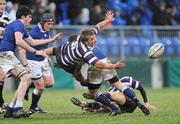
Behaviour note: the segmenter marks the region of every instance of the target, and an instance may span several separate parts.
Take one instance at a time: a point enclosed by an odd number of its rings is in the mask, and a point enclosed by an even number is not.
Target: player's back
[[[94,64],[97,60],[97,57],[95,57],[91,49],[91,48],[84,44],[79,40],[72,42],[61,43],[60,48],[59,48],[61,52],[60,51],[60,55],[58,59],[58,60],[62,62],[61,63],[67,66],[71,66],[76,64],[80,62],[80,61],[84,61],[90,64]]]

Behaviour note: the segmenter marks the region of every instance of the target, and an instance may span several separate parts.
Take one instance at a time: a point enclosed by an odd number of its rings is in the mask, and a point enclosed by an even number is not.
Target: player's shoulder
[[[5,14],[4,12],[0,18],[9,22],[10,22],[11,19],[10,19],[6,13]]]

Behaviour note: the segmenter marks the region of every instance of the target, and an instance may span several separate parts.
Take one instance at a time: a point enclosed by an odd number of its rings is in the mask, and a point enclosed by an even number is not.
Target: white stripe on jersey
[[[80,42],[82,48],[84,52],[87,52],[88,50],[82,42]]]
[[[1,16],[0,21],[1,22],[2,22],[6,24],[9,24],[9,21],[8,20],[4,20]]]
[[[139,82],[137,80],[136,83],[135,88],[137,89],[139,86]]]
[[[79,57],[83,57],[82,56],[77,48],[76,51]]]
[[[89,52],[85,53],[84,57],[85,59],[88,55],[92,54],[92,51],[87,51]]]
[[[97,57],[94,57],[89,60],[89,64],[93,62],[93,61],[97,59]]]
[[[68,58],[67,57],[66,55],[64,58],[68,63],[73,64],[75,63],[70,62]]]
[[[70,55],[70,51],[70,47],[67,48],[68,52],[68,55]],[[73,60],[74,59],[70,56],[69,57],[72,62]],[[73,52],[72,51],[72,53],[73,53]]]

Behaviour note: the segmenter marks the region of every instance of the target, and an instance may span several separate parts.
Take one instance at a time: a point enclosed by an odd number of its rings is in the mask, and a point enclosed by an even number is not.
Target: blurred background
[[[126,63],[126,68],[119,70],[117,70],[120,77],[125,76],[131,76],[142,82],[145,87],[151,88],[174,87],[180,87],[180,34],[180,0],[7,0],[7,7],[6,12],[12,20],[15,20],[15,13],[19,6],[26,5],[31,8],[33,15],[33,20],[31,26],[27,28],[30,29],[37,24],[42,14],[48,12],[54,15],[56,19],[55,25],[52,31],[52,35],[58,32],[63,32],[64,35],[61,41],[67,41],[68,37],[73,34],[78,34],[82,28],[86,28],[96,24],[104,19],[104,15],[107,10],[113,11],[115,15],[115,19],[112,28],[101,31],[97,36],[97,44],[108,57],[114,62],[120,60],[120,59]],[[54,76],[57,84],[52,88],[57,89],[76,89],[80,87],[72,77],[61,69],[61,70],[53,68]],[[154,60],[148,59],[147,54],[149,49],[153,44],[161,41],[165,46],[165,53],[161,58]],[[7,84],[7,89],[12,89],[14,86]],[[59,45],[59,41],[50,45]],[[106,85],[102,86],[106,88]]]

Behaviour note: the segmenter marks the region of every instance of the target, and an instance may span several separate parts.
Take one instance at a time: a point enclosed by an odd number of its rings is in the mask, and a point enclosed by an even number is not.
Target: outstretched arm
[[[111,24],[113,20],[114,22],[114,13],[113,13],[110,11],[109,11],[104,15],[106,16],[105,20],[104,20],[100,22],[94,27],[98,28],[96,29],[99,30],[109,27]]]
[[[55,35],[51,38],[47,39],[40,39],[42,40],[37,39],[33,39],[30,37],[26,39],[30,44],[32,46],[36,46],[50,43],[55,41],[61,38],[63,35],[62,33],[59,33]]]

